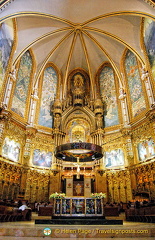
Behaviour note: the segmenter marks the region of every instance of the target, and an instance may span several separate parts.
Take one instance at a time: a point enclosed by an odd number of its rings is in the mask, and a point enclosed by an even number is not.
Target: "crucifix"
[[[79,159],[81,158],[77,157],[77,162],[72,164],[75,164],[73,165],[77,167],[77,173],[76,178],[79,179],[80,179],[80,166],[84,164],[82,163],[80,163]]]

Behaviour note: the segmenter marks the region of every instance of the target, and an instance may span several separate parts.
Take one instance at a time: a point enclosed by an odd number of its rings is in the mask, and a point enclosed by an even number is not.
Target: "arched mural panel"
[[[140,78],[140,77],[137,60],[135,56],[131,51],[127,51],[125,62],[126,75],[127,77],[127,82],[129,90],[130,99],[131,103],[132,113],[133,117],[135,117],[139,115],[140,113],[146,109],[146,105],[143,92],[142,85]]]
[[[1,92],[4,80],[6,69],[8,65],[10,55],[13,43],[14,34],[13,21],[11,20],[7,20],[7,21],[2,23],[0,27],[0,92]]]
[[[155,22],[150,19],[146,18],[145,17],[144,24],[144,41],[145,45],[149,60],[152,71],[152,74],[155,82]]]
[[[47,127],[52,128],[53,122],[53,118],[51,112],[51,105],[53,102],[56,96],[57,84],[58,78],[57,74],[55,70],[52,66],[45,68],[42,85],[42,92],[40,108],[39,122],[38,120],[39,125]]]
[[[111,126],[118,125],[119,124],[118,111],[117,100],[116,93],[116,89],[114,75],[113,70],[111,67],[107,66],[104,66],[99,76],[100,88],[100,92],[102,100],[104,103],[105,107],[104,116],[104,121],[105,127],[109,127]]]
[[[30,78],[32,70],[32,59],[31,55],[29,51],[26,51],[21,58],[20,64],[17,76],[16,84],[15,88],[14,93],[11,110],[13,111],[22,117],[26,116],[25,115],[26,107],[26,102],[28,95],[28,91],[30,82]]]

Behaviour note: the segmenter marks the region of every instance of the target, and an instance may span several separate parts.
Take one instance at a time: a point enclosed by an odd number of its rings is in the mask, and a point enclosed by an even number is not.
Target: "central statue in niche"
[[[78,74],[74,76],[73,81],[72,93],[73,95],[73,105],[76,106],[83,106],[84,97],[85,91],[84,79],[83,78],[80,74]]]

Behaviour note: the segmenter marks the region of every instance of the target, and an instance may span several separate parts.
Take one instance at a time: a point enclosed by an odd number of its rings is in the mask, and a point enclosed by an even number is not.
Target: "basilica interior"
[[[109,203],[118,202],[125,203],[143,199],[149,200],[155,200],[155,64],[155,4],[153,0],[121,0],[117,1],[95,0],[68,0],[45,0],[0,0],[0,15],[0,169],[0,199],[27,199],[30,203],[39,202],[48,202],[51,194],[56,193],[64,193],[66,197],[82,197],[89,198],[96,193],[103,193],[105,197],[104,201]]]

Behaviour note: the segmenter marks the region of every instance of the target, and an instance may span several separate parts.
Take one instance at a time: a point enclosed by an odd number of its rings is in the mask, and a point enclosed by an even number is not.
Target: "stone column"
[[[128,126],[129,122],[129,116],[127,106],[126,93],[125,93],[123,88],[120,88],[119,90],[120,94],[119,97],[121,104],[122,114],[123,118],[124,126]]]
[[[147,72],[143,66],[142,71],[141,79],[144,81],[147,94],[149,102],[150,107],[152,108],[152,106],[155,106],[155,100],[154,95],[153,93],[151,84],[149,75],[148,70]]]
[[[10,98],[13,84],[16,80],[16,69],[13,69],[13,71],[9,73],[8,82],[6,87],[5,96],[4,94],[4,99],[3,103],[6,107],[7,109],[9,102]]]
[[[35,117],[36,111],[36,107],[38,99],[37,93],[38,95],[38,90],[36,89],[34,89],[34,91],[32,95],[31,96],[30,108],[29,115],[29,120],[28,121],[30,126],[33,126],[34,124]]]
[[[131,131],[130,129],[125,128],[121,130],[123,131],[122,132],[125,140],[126,151],[128,163],[125,163],[125,165],[133,165],[134,163],[134,157],[132,144]]]

